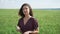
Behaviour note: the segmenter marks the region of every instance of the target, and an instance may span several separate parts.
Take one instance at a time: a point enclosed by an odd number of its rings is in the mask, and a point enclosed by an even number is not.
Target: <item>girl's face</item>
[[[30,11],[28,6],[23,6],[23,11],[24,15],[29,15],[29,11]]]

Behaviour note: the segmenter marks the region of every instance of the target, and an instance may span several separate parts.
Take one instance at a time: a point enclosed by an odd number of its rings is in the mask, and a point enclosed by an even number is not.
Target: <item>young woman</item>
[[[21,32],[23,34],[38,34],[39,30],[38,32],[38,24],[37,20],[33,17],[32,9],[29,4],[25,3],[21,6],[21,7],[19,11],[19,14],[21,17],[18,22],[17,27],[17,31]]]

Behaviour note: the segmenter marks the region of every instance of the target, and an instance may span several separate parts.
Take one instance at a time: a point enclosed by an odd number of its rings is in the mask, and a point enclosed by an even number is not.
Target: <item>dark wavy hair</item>
[[[23,13],[23,8],[24,6],[28,6],[30,11],[29,14],[30,16],[34,16],[33,15],[32,9],[30,5],[26,3],[24,3],[19,10],[19,14],[18,12],[19,16],[21,16],[23,19],[25,16]]]

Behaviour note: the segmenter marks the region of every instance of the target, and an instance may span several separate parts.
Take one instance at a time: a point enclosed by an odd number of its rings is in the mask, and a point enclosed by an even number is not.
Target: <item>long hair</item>
[[[25,16],[23,13],[23,8],[24,6],[28,6],[30,11],[29,14],[30,16],[34,16],[33,15],[32,9],[30,5],[26,3],[24,3],[19,10],[19,14],[23,19]]]

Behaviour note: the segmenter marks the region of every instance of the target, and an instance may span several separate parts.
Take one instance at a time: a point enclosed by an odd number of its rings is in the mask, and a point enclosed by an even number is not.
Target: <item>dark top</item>
[[[27,31],[32,31],[37,29],[38,25],[38,23],[36,19],[32,17],[27,21],[27,22],[24,26],[23,18],[19,19],[18,24],[18,25],[21,29],[22,34]]]

